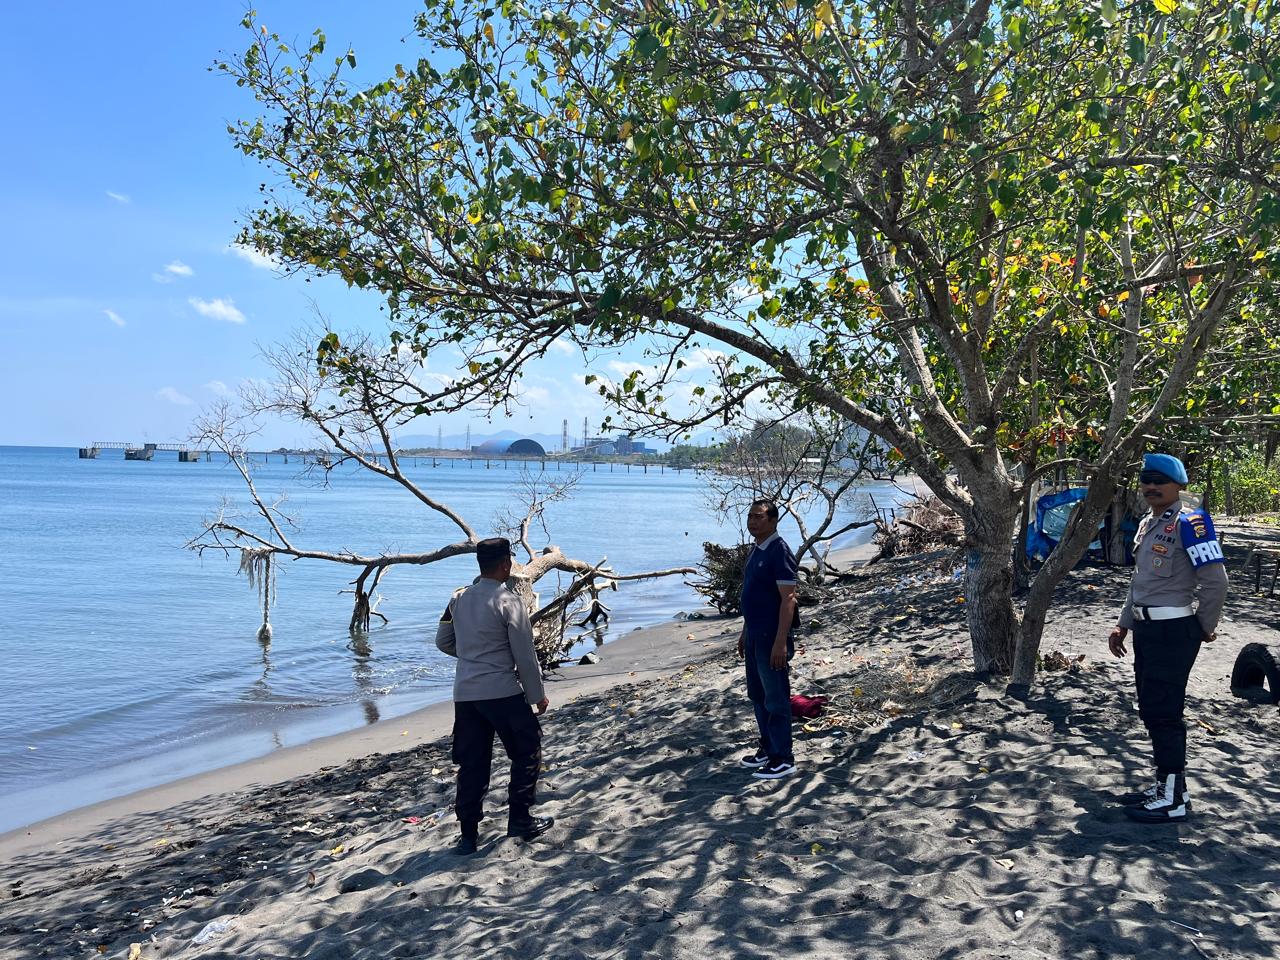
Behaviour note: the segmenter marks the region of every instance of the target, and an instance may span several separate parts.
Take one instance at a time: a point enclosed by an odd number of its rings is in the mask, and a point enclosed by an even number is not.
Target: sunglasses
[[[1178,482],[1162,473],[1157,471],[1142,471],[1139,477],[1140,483],[1151,485],[1161,485],[1174,483]]]

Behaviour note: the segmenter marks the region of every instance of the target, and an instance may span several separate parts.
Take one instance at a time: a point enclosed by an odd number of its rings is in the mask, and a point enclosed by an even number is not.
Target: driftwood
[[[962,520],[935,496],[916,497],[907,504],[903,513],[895,518],[891,524],[880,522],[873,540],[879,547],[878,552],[867,562],[871,565],[894,556],[920,554],[940,549],[951,548],[959,549],[964,539]]]
[[[353,636],[368,634],[373,617],[387,624],[388,618],[377,611],[377,588],[388,570],[396,566],[425,565],[474,552],[484,536],[450,505],[438,500],[405,473],[392,433],[415,414],[400,394],[413,384],[413,363],[395,352],[363,355],[366,378],[355,385],[316,368],[307,352],[283,348],[266,357],[279,375],[276,384],[248,386],[242,393],[239,407],[222,401],[197,420],[193,440],[200,448],[221,451],[240,474],[250,509],[242,513],[225,503],[186,546],[201,555],[207,550],[239,555],[242,569],[263,600],[263,635],[271,636],[266,614],[275,597],[272,563],[276,557],[323,562],[358,570],[349,584],[354,599],[348,628]],[[319,433],[322,447],[333,452],[311,466],[325,483],[334,469],[353,464],[403,488],[424,508],[447,520],[456,529],[459,539],[419,552],[370,554],[318,548],[300,541],[294,519],[285,512],[283,499],[269,503],[256,488],[246,451],[256,430],[256,417],[269,415],[302,422]],[[524,473],[512,482],[512,501],[524,507],[507,515],[512,540],[524,549],[529,559],[514,569],[511,584],[522,592],[534,623],[540,658],[544,665],[554,663],[566,646],[565,629],[583,593],[598,598],[598,590],[626,581],[694,573],[692,567],[621,574],[604,565],[565,556],[555,545],[535,553],[530,541],[535,527],[547,534],[544,514],[547,505],[567,498],[576,478],[553,480]],[[573,578],[546,603],[540,606],[533,586],[554,571]]]

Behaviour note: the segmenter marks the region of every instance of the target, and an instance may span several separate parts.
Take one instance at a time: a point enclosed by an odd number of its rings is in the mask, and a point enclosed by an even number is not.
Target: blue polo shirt
[[[744,568],[741,607],[747,632],[753,635],[776,635],[781,601],[778,586],[795,586],[797,582],[797,561],[788,544],[776,532],[763,543],[755,545],[749,554]]]

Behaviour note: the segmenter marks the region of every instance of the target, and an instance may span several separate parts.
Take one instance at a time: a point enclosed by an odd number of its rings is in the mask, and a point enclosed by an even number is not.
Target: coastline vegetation
[[[1034,0],[973,0],[928,4],[684,0],[635,6],[588,0],[537,8],[478,0],[429,0],[412,25],[419,50],[377,82],[356,78],[356,51],[331,51],[321,30],[298,50],[248,14],[249,46],[218,66],[256,98],[262,113],[230,127],[236,146],[274,176],[240,239],[295,272],[335,275],[386,297],[393,350],[421,359],[444,347],[465,354],[458,378],[418,401],[415,413],[504,405],[519,395],[522,368],[559,340],[585,352],[638,348],[650,358],[623,378],[586,375],[628,425],[680,434],[706,424],[736,424],[763,404],[785,415],[820,408],[875,437],[961,519],[966,539],[965,612],[975,670],[1024,691],[1032,679],[1052,594],[1121,499],[1141,451],[1156,446],[1185,453],[1261,439],[1280,423],[1280,361],[1275,296],[1280,267],[1280,79],[1276,4],[1144,2],[1065,5]],[[1072,470],[1088,492],[1046,563],[1015,575],[1017,530],[1042,477]],[[331,329],[311,344],[316,370],[357,391],[380,360]]]

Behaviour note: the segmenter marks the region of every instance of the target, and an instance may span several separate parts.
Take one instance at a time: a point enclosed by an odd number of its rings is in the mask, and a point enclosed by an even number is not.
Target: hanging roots
[[[256,637],[261,641],[269,641],[272,635],[272,630],[269,620],[269,609],[275,599],[275,579],[271,561],[274,551],[268,548],[241,548],[239,572],[245,575],[251,588],[256,588],[262,602],[263,622]]]

